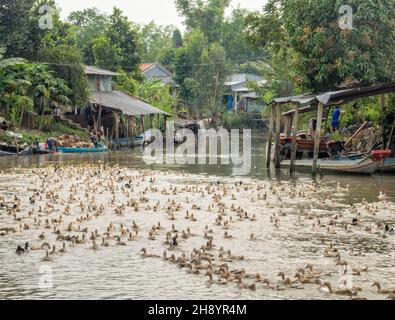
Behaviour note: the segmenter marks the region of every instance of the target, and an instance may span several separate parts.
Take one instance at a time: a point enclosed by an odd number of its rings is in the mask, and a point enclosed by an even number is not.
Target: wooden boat
[[[368,155],[363,157],[359,156],[357,157],[343,157],[323,159],[318,159],[318,163],[317,166],[319,171],[328,171],[342,173],[372,174],[378,170],[380,166],[380,161],[376,160],[373,154]],[[306,168],[311,169],[313,165],[313,159],[305,159],[303,160],[295,160],[295,168],[300,169]],[[284,160],[280,162],[282,166],[289,167],[291,160]]]
[[[2,146],[1,148],[0,146],[0,157],[5,156],[20,156],[31,155],[32,153],[32,151],[30,147],[24,149],[20,151],[15,147],[6,147]]]
[[[302,139],[298,138],[297,141],[297,152],[309,152],[313,153],[314,151],[314,147],[315,141],[311,139]],[[328,146],[326,142],[324,141],[320,141],[319,153],[323,153],[328,152]],[[291,144],[292,142],[292,138],[282,138],[280,139],[280,143],[283,147],[287,144]]]
[[[119,144],[124,147],[132,146],[133,147],[141,146],[144,144],[145,140],[144,134],[139,136],[127,138],[120,138],[119,140]]]
[[[78,154],[85,153],[96,153],[107,152],[110,150],[105,146],[100,146],[102,147],[90,148],[74,148],[58,147],[57,149],[58,153],[67,154],[73,154],[80,153]]]

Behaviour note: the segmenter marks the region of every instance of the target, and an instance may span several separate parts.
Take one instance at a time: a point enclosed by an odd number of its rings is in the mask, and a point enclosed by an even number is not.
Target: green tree
[[[152,20],[150,23],[141,27],[140,30],[143,53],[142,54],[142,60],[146,62],[152,62],[159,61],[163,55],[167,52],[172,49],[173,45],[172,40],[172,34],[176,27],[170,26],[163,27],[156,25]]]
[[[218,111],[220,104],[220,98],[223,93],[225,80],[231,71],[230,65],[226,61],[226,53],[224,48],[218,43],[209,44],[208,40],[202,31],[198,30],[193,30],[185,35],[183,47],[177,50],[175,65],[175,80],[179,86],[180,96],[189,109],[190,113],[194,114],[198,116],[204,113],[214,113]]]
[[[207,39],[201,31],[197,30],[193,30],[187,34],[184,39],[184,46],[177,50],[175,62],[175,73],[174,78],[177,84],[179,85],[180,95],[186,104],[194,105],[196,100],[196,86],[189,80],[195,77],[196,65],[200,64],[200,61],[203,50],[208,47],[208,43]]]
[[[93,65],[95,64],[93,52],[93,47],[95,39],[103,36],[108,26],[108,16],[105,14],[99,12],[97,8],[89,8],[82,11],[74,11],[69,15],[68,20],[75,28],[76,38],[77,47],[82,51],[83,55],[84,63],[89,65]]]
[[[222,33],[221,44],[224,48],[226,52],[227,59],[231,61],[235,61],[236,65],[250,59],[254,60],[263,59],[266,55],[266,51],[264,47],[260,46],[255,46],[250,43],[247,39],[245,35],[244,29],[249,12],[248,10],[238,8],[233,10],[231,16],[225,20],[222,29]]]
[[[225,51],[219,43],[214,43],[207,48],[203,49],[200,60],[201,64],[196,68],[195,77],[199,82],[198,100],[200,104],[199,112],[214,115],[220,111],[221,103],[221,99],[224,93],[224,83],[231,70],[231,66],[225,63],[226,55]]]
[[[93,41],[93,45],[92,50],[94,58],[95,65],[104,68],[115,70],[120,67],[121,63],[120,52],[119,48],[111,44],[109,39],[104,36],[100,36],[102,37],[97,38]]]
[[[172,37],[172,42],[173,48],[177,49],[178,48],[182,47],[183,43],[183,40],[182,35],[179,29],[175,29],[173,32]]]
[[[33,1],[29,0],[21,0],[17,1],[13,0],[0,0],[0,44],[4,46],[7,50],[7,57],[26,57],[33,51],[32,44],[29,40],[30,28],[30,21],[29,19],[31,11],[33,7]]]
[[[144,79],[143,81],[139,82],[135,80],[132,76],[124,72],[120,72],[121,75],[118,79],[117,85],[117,89],[122,91],[133,96],[136,96],[146,101],[152,105],[168,113],[175,114],[175,110],[179,103],[179,98],[177,92],[170,92],[170,88],[168,86],[164,86],[160,81],[152,81]]]
[[[58,78],[64,79],[67,85],[72,91],[70,96],[71,104],[74,106],[80,107],[86,105],[89,101],[89,87],[86,75],[85,74],[85,68],[82,62],[82,57],[79,51],[72,47],[64,46],[59,46],[55,47],[45,47],[41,49],[38,55],[40,60],[48,64],[50,68]]]
[[[0,110],[17,125],[22,117],[24,111],[35,111],[42,114],[46,111],[50,111],[55,105],[59,107],[63,105],[69,105],[70,101],[68,97],[71,93],[71,91],[62,79],[55,78],[46,65],[34,63],[30,63],[22,59],[15,59],[1,60],[1,53],[0,55]]]
[[[110,40],[111,45],[115,46],[119,49],[120,63],[122,68],[131,72],[138,72],[140,61],[141,63],[141,44],[137,27],[128,21],[127,17],[122,15],[122,11],[118,8],[114,8],[112,13],[109,18],[109,25],[105,33],[106,37]]]
[[[27,40],[26,38],[27,43],[31,44],[31,48],[27,54],[23,55],[23,57],[31,60],[35,60],[39,57],[37,55],[42,47],[54,47],[63,45],[73,47],[76,45],[76,35],[73,26],[67,22],[63,22],[60,18],[60,9],[56,7],[56,2],[53,0],[36,0],[32,1],[33,5],[30,13],[27,17],[29,24],[29,32]],[[55,10],[52,13],[52,21],[53,29],[43,29],[39,27],[39,21],[43,16],[40,12],[40,8],[46,4]]]
[[[175,0],[176,7],[180,14],[184,16],[185,20],[185,23],[189,30],[197,29],[202,31],[207,38],[209,43],[220,42],[222,38],[222,33],[225,16],[225,10],[230,6],[231,0]]]
[[[298,54],[295,65],[298,83],[306,89],[316,91],[329,90],[344,86],[359,84],[365,85],[376,82],[390,80],[394,71],[395,29],[395,2],[391,0],[375,1],[354,0],[347,3],[353,7],[353,28],[349,30],[341,30],[339,26],[339,9],[343,2],[332,0],[315,1],[305,0],[273,0],[266,6],[264,14],[260,16],[256,15],[249,20],[247,31],[250,39],[254,40],[256,44],[275,47],[286,46],[290,47]]]

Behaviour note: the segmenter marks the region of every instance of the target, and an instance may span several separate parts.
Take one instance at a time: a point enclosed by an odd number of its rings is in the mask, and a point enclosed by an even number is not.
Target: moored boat
[[[342,173],[372,174],[378,170],[380,166],[380,162],[373,153],[366,156],[350,157],[343,157],[323,159],[318,159],[317,167],[319,171],[328,171]],[[301,160],[295,160],[295,167],[300,169],[306,168],[311,169],[313,165],[313,159],[305,159]],[[282,166],[289,167],[291,162],[290,160],[283,160],[281,163]]]
[[[58,147],[57,149],[58,153],[66,154],[87,153],[98,153],[111,151],[105,146],[100,146],[102,147],[88,148],[74,148]]]
[[[5,156],[20,156],[31,155],[32,153],[32,151],[30,147],[28,147],[24,149],[19,151],[18,148],[14,147],[1,147],[0,150],[0,157]]]
[[[133,147],[141,146],[144,144],[145,140],[144,134],[139,136],[127,138],[120,138],[119,140],[119,144],[124,147],[132,146]]]

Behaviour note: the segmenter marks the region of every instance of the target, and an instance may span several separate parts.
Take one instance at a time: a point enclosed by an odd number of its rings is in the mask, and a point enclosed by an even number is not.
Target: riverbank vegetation
[[[253,73],[261,76],[267,81],[264,87],[251,85],[262,104],[268,104],[273,98],[307,92],[318,92],[354,86],[390,81],[394,73],[395,42],[394,19],[395,6],[392,0],[386,0],[376,3],[359,0],[353,1],[353,29],[342,30],[339,25],[339,3],[329,0],[314,2],[303,0],[269,0],[260,12],[253,12],[239,7],[230,9],[231,0],[213,0],[197,1],[175,0],[175,6],[184,20],[185,29],[183,33],[174,26],[161,26],[153,22],[141,26],[129,20],[118,7],[108,14],[93,8],[73,12],[64,20],[60,19],[59,10],[51,14],[52,29],[39,28],[39,22],[43,16],[38,9],[45,4],[56,9],[56,0],[4,0],[0,6],[0,113],[15,125],[21,122],[25,111],[41,115],[50,114],[54,109],[79,108],[89,103],[89,88],[83,65],[92,65],[120,73],[115,88],[136,96],[173,115],[187,111],[191,118],[213,118],[222,120],[226,126],[249,126],[248,116],[229,114],[223,97],[226,92],[225,81],[233,73]],[[345,106],[344,122],[348,124],[365,120],[382,122],[387,128],[391,127],[395,117],[395,99],[389,95],[382,110],[377,97],[361,101],[359,105]],[[175,87],[170,88],[144,78],[139,69],[141,62],[158,62],[174,74]]]

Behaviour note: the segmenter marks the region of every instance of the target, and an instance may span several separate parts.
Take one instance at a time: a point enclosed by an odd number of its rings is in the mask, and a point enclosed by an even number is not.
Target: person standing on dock
[[[335,109],[332,114],[332,122],[331,124],[332,128],[332,132],[335,132],[339,130],[340,128],[340,121],[341,111],[339,106],[336,106]]]

